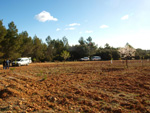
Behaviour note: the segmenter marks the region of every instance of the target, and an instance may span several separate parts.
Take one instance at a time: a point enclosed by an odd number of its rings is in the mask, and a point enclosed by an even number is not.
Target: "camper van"
[[[29,65],[29,63],[33,62],[31,61],[31,57],[28,58],[26,57],[22,58],[19,58],[15,61],[12,62],[12,66],[16,66]]]

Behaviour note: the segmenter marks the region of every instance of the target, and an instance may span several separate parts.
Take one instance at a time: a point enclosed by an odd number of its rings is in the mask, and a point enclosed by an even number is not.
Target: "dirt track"
[[[114,61],[112,66],[109,62],[101,62],[77,62],[65,63],[65,64],[57,62],[58,63],[38,63],[27,66],[16,67],[12,67],[8,70],[0,70],[0,112],[7,112],[11,111],[16,112],[41,112],[46,113],[54,112],[58,113],[69,112],[67,113],[86,112],[94,113],[103,112],[114,112],[118,113],[125,112],[143,112],[147,113],[150,112],[150,62],[145,62],[142,68],[140,61],[130,61],[129,68],[125,68],[124,64],[119,61]]]

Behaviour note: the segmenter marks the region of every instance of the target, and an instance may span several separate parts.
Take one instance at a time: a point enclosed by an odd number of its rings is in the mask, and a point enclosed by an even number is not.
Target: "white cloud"
[[[75,28],[73,27],[69,28],[64,29],[66,30],[75,30]]]
[[[35,18],[41,22],[52,21],[57,21],[58,19],[53,17],[52,15],[51,17],[51,14],[49,12],[43,11],[37,15],[35,15]]]
[[[84,32],[86,33],[93,33],[93,31],[88,30],[86,31]]]
[[[79,32],[79,34],[82,34],[82,32]]]
[[[104,28],[108,28],[110,27],[106,25],[102,25],[99,27],[103,29]]]
[[[58,28],[57,27],[56,31],[60,31],[62,29]]]
[[[69,24],[69,26],[80,26],[80,24],[78,23],[71,23],[73,24]]]
[[[129,15],[126,15],[122,17],[121,16],[121,20],[127,20],[129,17]]]

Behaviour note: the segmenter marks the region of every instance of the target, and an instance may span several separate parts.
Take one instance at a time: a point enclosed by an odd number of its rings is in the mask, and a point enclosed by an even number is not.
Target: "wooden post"
[[[126,57],[126,65],[128,69],[128,61]]]

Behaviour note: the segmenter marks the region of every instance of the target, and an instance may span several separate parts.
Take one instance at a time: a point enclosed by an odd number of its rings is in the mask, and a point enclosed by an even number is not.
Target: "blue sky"
[[[62,39],[63,35],[67,37],[70,45],[78,44],[78,41],[81,36],[87,39],[90,35],[94,42],[100,46],[104,47],[107,42],[110,46],[117,47],[124,47],[127,42],[135,48],[150,49],[150,0],[0,0],[1,7],[0,8],[0,19],[3,19],[3,23],[7,29],[9,23],[13,20],[20,34],[23,31],[27,31],[32,38],[36,35],[45,42],[46,37],[50,35],[52,39]]]

